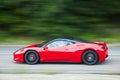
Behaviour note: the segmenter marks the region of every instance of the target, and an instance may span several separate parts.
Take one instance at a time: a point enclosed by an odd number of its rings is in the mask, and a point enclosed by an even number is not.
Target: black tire
[[[31,64],[31,65],[35,64],[39,62],[39,56],[37,52],[33,51],[27,51],[24,56],[24,59],[27,64]]]
[[[89,50],[87,51],[85,51],[82,56],[82,60],[84,64],[91,65],[93,65],[97,63],[98,61],[98,56],[95,51]]]

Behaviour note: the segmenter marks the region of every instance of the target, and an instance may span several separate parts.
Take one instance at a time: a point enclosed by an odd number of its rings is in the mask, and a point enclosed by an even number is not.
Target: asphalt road
[[[50,74],[54,73],[52,74],[59,73],[64,73],[69,74],[67,73],[73,74],[84,73],[89,74],[89,73],[108,74],[108,73],[111,74],[115,73],[116,74],[120,74],[120,47],[109,47],[109,56],[105,61],[105,62],[97,64],[98,65],[87,65],[83,64],[69,63],[41,63],[34,65],[30,65],[23,63],[17,63],[13,61],[13,52],[22,47],[24,46],[6,46],[2,45],[4,46],[0,46],[0,73],[46,73]]]

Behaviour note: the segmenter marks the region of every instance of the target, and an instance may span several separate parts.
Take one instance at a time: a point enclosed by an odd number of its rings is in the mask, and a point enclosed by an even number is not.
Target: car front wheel
[[[91,50],[87,50],[89,51],[85,51],[82,56],[82,60],[84,64],[91,65],[93,65],[97,63],[98,61],[98,55],[96,54],[97,53]]]
[[[38,63],[39,59],[39,56],[37,52],[33,51],[27,51],[24,56],[24,59],[27,64],[31,64],[32,65]]]

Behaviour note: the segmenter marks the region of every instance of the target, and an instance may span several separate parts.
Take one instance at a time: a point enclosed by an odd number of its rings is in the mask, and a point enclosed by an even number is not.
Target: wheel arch
[[[80,58],[81,58],[81,62],[83,62],[82,57],[85,52],[90,50],[95,52],[98,57],[98,62],[99,60],[99,56],[96,50],[89,48],[84,50],[83,51]]]
[[[39,63],[40,61],[40,57],[39,52],[38,52],[35,50],[31,49],[26,51],[25,52],[23,56],[24,63],[25,61],[25,56],[24,58],[25,54],[29,51],[33,51],[36,52],[39,56]]]

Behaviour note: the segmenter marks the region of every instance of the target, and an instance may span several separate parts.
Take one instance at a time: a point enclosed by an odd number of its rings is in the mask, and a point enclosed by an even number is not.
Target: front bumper
[[[19,54],[15,54],[14,52],[13,59],[14,61],[19,62],[24,62],[23,54],[24,55],[23,53]]]

